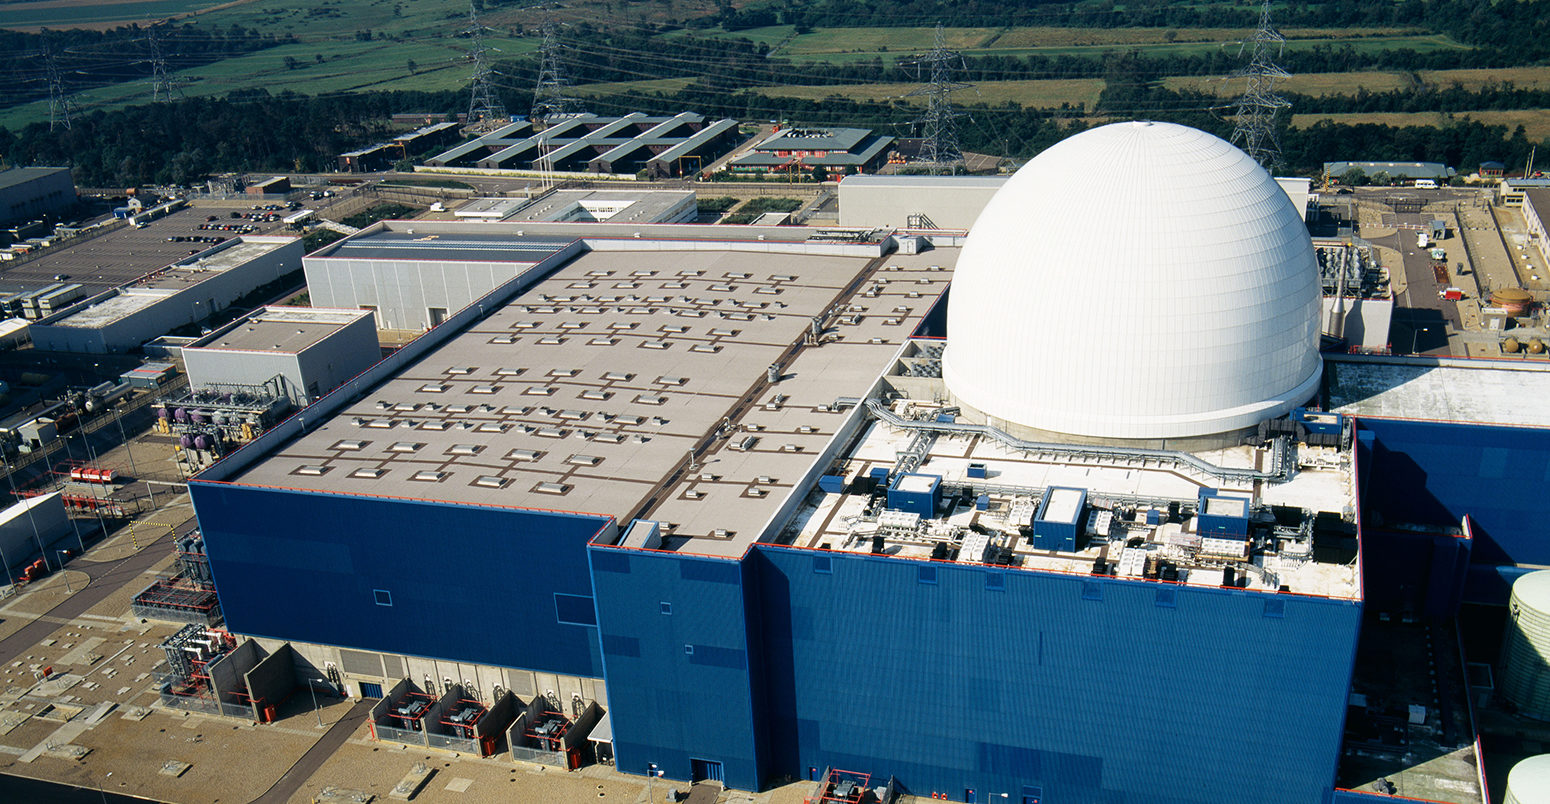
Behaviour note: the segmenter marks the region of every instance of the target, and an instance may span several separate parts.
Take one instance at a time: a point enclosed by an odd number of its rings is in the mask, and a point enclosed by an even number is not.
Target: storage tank
[[[1550,804],[1550,753],[1527,758],[1515,764],[1509,773],[1504,804]]]
[[[1515,316],[1523,315],[1527,308],[1532,302],[1532,298],[1528,292],[1520,288],[1504,288],[1492,292],[1491,299],[1492,305],[1505,309],[1508,315]]]
[[[1509,617],[1503,641],[1503,651],[1501,661],[1502,677],[1498,691],[1525,715],[1542,720],[1550,720],[1550,663],[1546,657],[1550,657],[1550,570],[1541,570],[1522,575],[1513,583],[1509,605]]]

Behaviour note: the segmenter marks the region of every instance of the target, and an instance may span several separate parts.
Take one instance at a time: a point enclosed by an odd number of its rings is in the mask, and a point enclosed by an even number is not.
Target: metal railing
[[[1217,465],[1182,451],[1110,446],[1093,446],[1027,441],[988,425],[907,420],[894,413],[877,398],[866,400],[867,408],[872,415],[894,427],[910,431],[954,435],[978,435],[996,440],[1008,449],[1027,454],[1048,456],[1132,468],[1170,468],[1189,474],[1230,482],[1283,482],[1290,478],[1295,465],[1295,457],[1285,438],[1277,438],[1272,444],[1272,469],[1268,471]]]

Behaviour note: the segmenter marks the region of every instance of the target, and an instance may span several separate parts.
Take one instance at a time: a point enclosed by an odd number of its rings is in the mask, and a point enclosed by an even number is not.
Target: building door
[[[808,766],[808,775],[809,781],[819,781],[819,769],[814,766]]]
[[[383,698],[383,689],[381,684],[376,683],[360,682],[360,689],[362,698]]]
[[[432,327],[438,326],[446,320],[448,312],[446,308],[430,307],[428,311],[429,322]]]
[[[964,799],[965,804],[977,804],[977,797],[976,792],[973,788],[965,790]]]
[[[706,781],[724,782],[722,763],[715,761],[691,759],[692,771],[692,782]]]
[[[1043,804],[1043,796],[1041,787],[1031,786],[1024,786],[1022,789],[1022,800],[1023,804]]]

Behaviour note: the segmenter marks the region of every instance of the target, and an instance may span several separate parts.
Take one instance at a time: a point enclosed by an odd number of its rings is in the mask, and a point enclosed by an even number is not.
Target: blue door
[[[1034,786],[1024,786],[1022,789],[1022,800],[1023,804],[1042,804],[1043,798],[1042,788]]]
[[[360,682],[360,687],[362,698],[383,698],[382,684],[364,682]]]
[[[965,804],[977,804],[977,797],[975,789],[966,789],[965,791],[964,798]]]
[[[692,782],[707,781],[724,782],[722,762],[697,759],[691,759],[692,769]]]

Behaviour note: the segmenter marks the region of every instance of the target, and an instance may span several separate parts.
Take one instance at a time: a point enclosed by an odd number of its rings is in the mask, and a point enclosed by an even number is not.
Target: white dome
[[[1103,439],[1165,439],[1227,433],[1282,414],[1309,398],[1318,385],[1320,292],[1316,256],[1301,216],[1270,175],[1238,148],[1208,133],[1175,124],[1136,122],[1107,125],[1067,138],[1030,161],[999,190],[973,226],[955,270],[949,301],[944,380],[957,401],[998,420],[1028,428]]]

